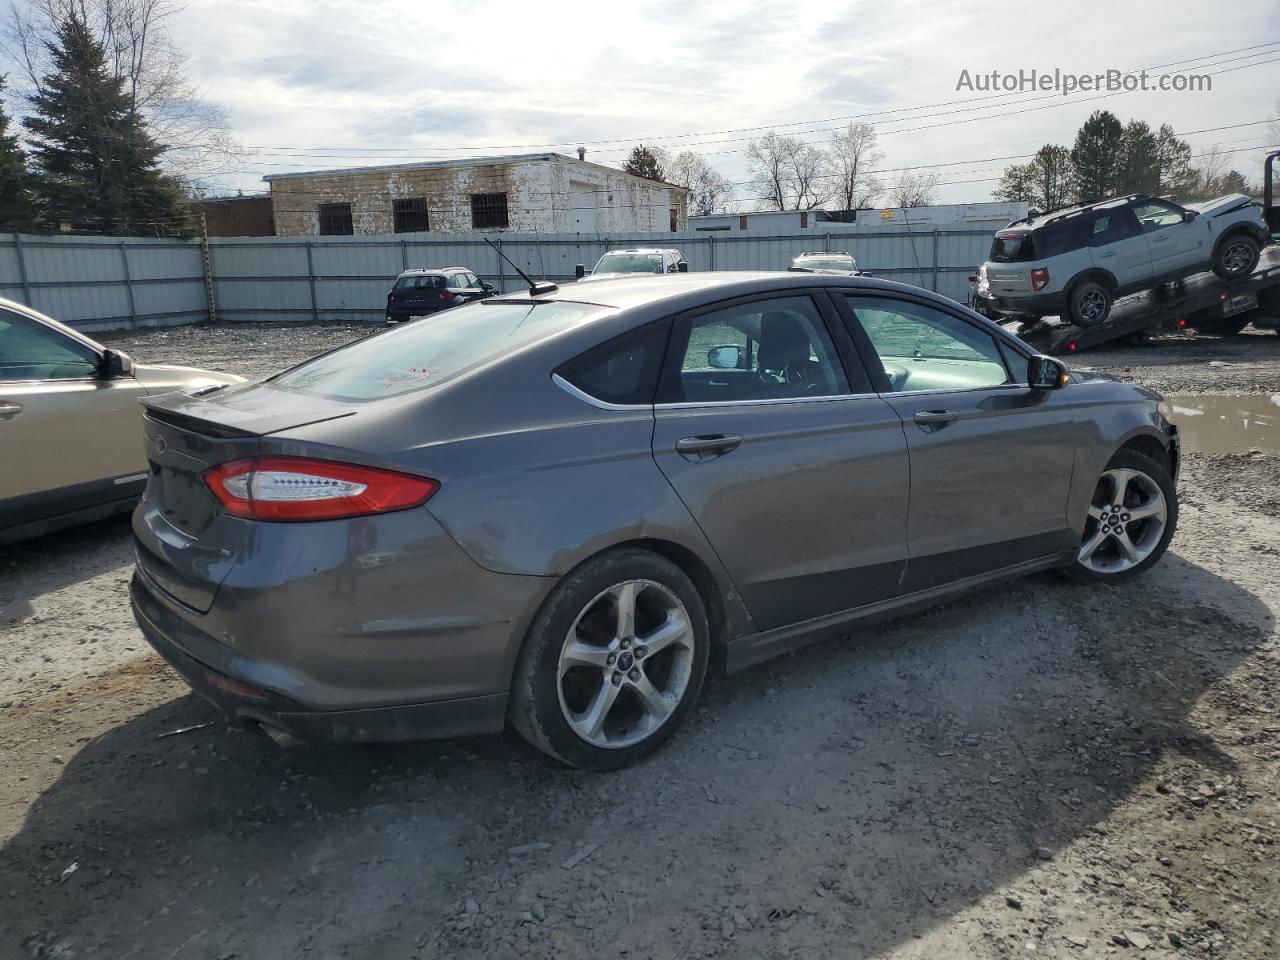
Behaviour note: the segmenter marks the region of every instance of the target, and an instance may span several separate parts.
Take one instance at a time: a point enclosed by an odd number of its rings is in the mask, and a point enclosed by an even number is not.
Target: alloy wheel
[[[1247,243],[1238,241],[1229,245],[1224,251],[1222,257],[1222,264],[1224,269],[1233,274],[1245,272],[1251,266],[1253,255],[1253,247]]]
[[[628,580],[603,590],[579,613],[563,641],[557,669],[557,689],[562,716],[578,737],[595,747],[620,750],[644,741],[668,721],[685,696],[692,675],[695,637],[690,617],[682,601],[668,588],[652,580]]]
[[[1089,516],[1077,559],[1082,566],[1095,573],[1112,574],[1128,570],[1140,564],[1156,550],[1162,539],[1168,520],[1168,507],[1163,493],[1156,481],[1142,471],[1126,468],[1113,468],[1105,471],[1100,477],[1089,511]]]
[[[1087,323],[1098,322],[1105,314],[1107,306],[1106,295],[1099,289],[1089,289],[1079,296],[1077,301],[1078,311],[1078,317]]]

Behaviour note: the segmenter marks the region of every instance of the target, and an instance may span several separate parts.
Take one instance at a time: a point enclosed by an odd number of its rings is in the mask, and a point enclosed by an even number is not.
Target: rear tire
[[[570,766],[591,770],[609,770],[629,765],[660,747],[675,732],[698,698],[709,660],[710,640],[705,604],[693,582],[671,561],[645,550],[624,548],[597,556],[569,574],[554,590],[530,628],[515,671],[509,718],[530,744]]]
[[[1223,279],[1238,279],[1249,275],[1255,270],[1260,258],[1261,246],[1255,238],[1247,234],[1239,233],[1224,238],[1214,256],[1213,272]]]
[[[1074,324],[1086,328],[1097,326],[1105,321],[1109,315],[1113,301],[1112,292],[1107,286],[1096,280],[1085,280],[1073,286],[1068,295],[1068,317]]]
[[[1171,476],[1163,464],[1133,450],[1121,449],[1111,458],[1097,483],[1077,556],[1064,571],[1069,578],[1081,583],[1118,583],[1139,575],[1157,562],[1165,551],[1176,529],[1178,514],[1177,492]]]

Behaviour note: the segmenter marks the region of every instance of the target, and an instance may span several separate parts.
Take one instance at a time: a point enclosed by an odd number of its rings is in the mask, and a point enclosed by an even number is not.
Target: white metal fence
[[[387,292],[396,274],[409,267],[465,266],[506,292],[522,286],[517,274],[479,236],[415,234],[406,236],[214,238],[205,247],[199,240],[0,235],[0,296],[20,301],[80,329],[93,330],[188,323],[209,318],[211,299],[217,318],[231,321],[378,320],[383,314]],[[860,227],[822,223],[819,228],[780,233],[743,231],[618,234],[614,236],[503,234],[492,237],[503,253],[535,279],[572,281],[576,264],[592,265],[607,248],[650,244],[681,249],[692,270],[782,270],[802,251],[850,251],[861,268],[882,277],[924,287],[963,302],[969,275],[986,256],[992,232],[981,228]]]

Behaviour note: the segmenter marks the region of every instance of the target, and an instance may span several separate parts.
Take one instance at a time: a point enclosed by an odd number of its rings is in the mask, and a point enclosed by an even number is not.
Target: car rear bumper
[[[988,303],[996,310],[1005,315],[1018,315],[1053,316],[1060,315],[1066,306],[1065,292],[1060,291],[1055,293],[1012,296],[996,296],[989,298]]]
[[[235,722],[273,727],[298,738],[350,742],[375,742],[457,737],[497,732],[503,728],[508,696],[506,692],[438,701],[341,710],[315,710],[250,681],[247,677],[216,669],[191,654],[193,649],[207,648],[218,643],[175,614],[156,588],[148,583],[145,574],[136,571],[131,583],[131,598],[134,616],[146,639],[197,693],[225,712]]]

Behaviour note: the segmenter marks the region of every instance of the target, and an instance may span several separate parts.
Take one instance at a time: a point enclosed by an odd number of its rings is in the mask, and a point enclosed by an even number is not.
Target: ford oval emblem
[[[159,434],[149,437],[158,453],[163,454],[167,449],[167,443],[163,435],[157,435]]]

